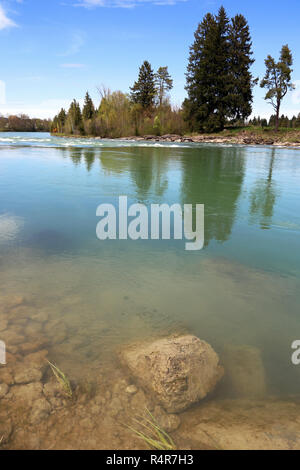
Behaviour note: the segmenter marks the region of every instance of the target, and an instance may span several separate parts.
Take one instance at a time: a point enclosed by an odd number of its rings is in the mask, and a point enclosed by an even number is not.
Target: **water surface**
[[[54,138],[47,134],[0,133],[0,293],[5,296],[16,293],[27,296],[29,307],[48,312],[50,319],[46,330],[50,344],[50,352],[60,366],[72,376],[83,375],[113,362],[115,350],[122,344],[132,340],[154,337],[179,331],[188,331],[211,343],[220,354],[227,344],[245,344],[258,347],[262,352],[270,393],[285,395],[299,393],[300,369],[291,364],[291,342],[300,337],[299,305],[300,301],[300,150],[263,147],[224,146],[209,144],[170,144],[83,139]],[[129,202],[199,204],[205,204],[205,248],[198,252],[186,252],[183,241],[99,241],[96,237],[96,207],[103,202],[117,204],[119,195],[128,195]]]

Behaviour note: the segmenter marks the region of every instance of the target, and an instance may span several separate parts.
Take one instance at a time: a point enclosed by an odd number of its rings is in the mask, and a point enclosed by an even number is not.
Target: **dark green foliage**
[[[299,112],[298,117],[294,116],[291,119],[287,116],[283,115],[279,118],[278,127],[278,128],[282,128],[299,129],[300,127],[300,114]],[[271,128],[271,129],[276,127],[276,115],[270,115],[272,116],[268,120],[264,118],[261,119],[259,116],[257,118],[255,117],[249,120],[248,125],[251,126],[260,126],[264,128]]]
[[[186,89],[188,93],[188,98],[184,104],[184,111],[185,117],[194,131],[203,131],[210,132],[222,130],[228,118],[237,120],[246,118],[251,114],[252,88],[254,83],[249,69],[253,62],[251,58],[251,42],[248,25],[243,15],[238,15],[229,22],[225,9],[221,6],[217,16],[208,13],[199,25],[195,33],[195,40],[190,49],[190,54],[186,77],[187,81]]]
[[[267,89],[265,100],[269,101],[273,107],[276,114],[275,129],[278,130],[279,124],[279,116],[281,104],[288,91],[294,89],[294,85],[291,81],[292,66],[293,62],[292,54],[288,46],[289,45],[284,45],[281,50],[279,61],[277,63],[272,56],[268,55],[267,59],[265,60],[266,70],[265,76],[261,82],[260,86]]]
[[[155,79],[154,73],[149,62],[145,60],[139,71],[139,75],[138,79],[130,89],[131,91],[131,98],[134,104],[139,104],[145,110],[149,110],[153,107],[155,99],[156,94]]]
[[[95,113],[95,108],[92,100],[88,92],[87,92],[85,96],[85,99],[83,108],[82,112],[82,116],[84,120],[88,120],[92,119]]]
[[[216,18],[208,12],[194,34],[195,40],[190,49],[189,63],[187,69],[187,86],[188,98],[184,103],[184,110],[185,116],[193,131],[200,131],[215,130],[222,126],[222,120],[218,111],[218,90],[217,65],[214,59],[217,54],[216,48],[217,44],[218,27]]]
[[[65,124],[67,118],[66,111],[62,108],[59,114],[55,117],[54,122],[56,128],[59,133],[63,133]]]
[[[68,130],[69,133],[74,134],[79,134],[83,133],[83,124],[81,111],[79,103],[74,99],[70,106],[67,117],[67,121],[66,126]]]
[[[229,66],[231,77],[230,90],[228,100],[232,119],[237,120],[241,119],[244,120],[251,114],[253,97],[252,88],[258,81],[253,79],[250,68],[254,62],[252,58],[252,45],[248,23],[243,15],[236,15],[231,22],[229,30]]]

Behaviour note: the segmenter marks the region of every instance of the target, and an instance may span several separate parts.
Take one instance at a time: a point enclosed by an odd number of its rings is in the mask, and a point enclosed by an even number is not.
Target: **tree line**
[[[20,132],[49,132],[51,127],[51,120],[47,119],[43,119],[31,118],[24,114],[18,115],[11,115],[7,117],[0,116],[0,132],[9,132],[13,131]]]
[[[248,121],[248,125],[251,126],[258,126],[264,128],[274,128],[276,125],[276,116],[274,113],[268,120],[265,118],[261,118],[260,116],[256,117],[254,117]],[[300,112],[297,117],[294,115],[291,119],[287,116],[283,115],[280,116],[278,124],[278,127],[281,128],[299,129],[300,127]]]
[[[186,75],[186,85],[187,97],[180,108],[172,107],[169,94],[173,87],[173,81],[166,66],[160,67],[155,73],[149,61],[145,61],[140,68],[138,77],[128,93],[117,91],[112,92],[103,86],[100,90],[100,104],[97,109],[87,91],[82,109],[77,101],[73,100],[68,111],[63,110],[54,118],[51,128],[53,133],[89,135],[105,137],[115,137],[150,134],[159,135],[170,133],[183,134],[187,132],[220,132],[228,125],[245,124],[252,113],[253,89],[260,79],[253,76],[251,69],[254,62],[250,29],[246,19],[241,13],[232,18],[228,17],[223,6],[216,15],[207,13],[195,31],[193,44],[191,45]],[[280,114],[282,102],[288,91],[295,89],[291,79],[293,59],[288,45],[283,45],[278,61],[269,55],[265,61],[266,72],[260,83],[260,87],[266,89],[265,100],[271,104],[275,113],[266,125],[274,125],[276,132],[283,121]],[[292,124],[299,123],[296,117]]]
[[[62,109],[54,119],[51,126],[52,132],[60,133],[90,135],[105,137],[114,137],[150,134],[160,135],[164,133],[176,133],[181,134],[189,128],[183,118],[183,113],[181,109],[177,109],[171,106],[169,92],[173,87],[173,81],[166,66],[160,67],[155,73],[149,61],[145,61],[140,68],[138,77],[128,93],[117,91],[112,92],[109,88],[102,86],[97,89],[100,95],[100,104],[97,109],[87,91],[82,109],[77,101],[73,100],[68,111]]]

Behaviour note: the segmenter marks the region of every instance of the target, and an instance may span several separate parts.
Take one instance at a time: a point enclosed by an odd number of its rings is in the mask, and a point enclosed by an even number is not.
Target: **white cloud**
[[[0,30],[1,30],[17,26],[12,20],[7,17],[6,13],[1,5],[0,6]]]
[[[149,3],[150,4],[161,6],[175,5],[175,4],[188,1],[189,0],[80,0],[74,5],[89,8],[98,7],[96,6],[103,7],[128,8],[132,8],[140,5]]]
[[[77,32],[73,32],[69,35],[68,36],[66,43],[66,50],[58,54],[58,56],[63,57],[65,57],[77,54],[85,42],[84,39],[82,32],[78,31]]]

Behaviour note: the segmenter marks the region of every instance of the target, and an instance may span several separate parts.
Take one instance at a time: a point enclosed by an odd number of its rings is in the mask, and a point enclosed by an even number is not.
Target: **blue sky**
[[[0,72],[0,114],[23,113],[39,117],[51,117],[63,106],[67,107],[73,98],[82,100],[87,88],[98,105],[97,86],[103,84],[113,90],[128,91],[137,76],[139,66],[146,59],[150,61],[154,69],[167,65],[174,80],[174,88],[171,93],[172,103],[180,105],[185,96],[185,76],[189,47],[193,41],[193,34],[203,15],[209,11],[215,13],[222,3],[230,16],[241,13],[248,19],[252,35],[256,62],[253,67],[253,74],[262,78],[264,71],[264,59],[269,53],[277,58],[282,45],[288,43],[292,50],[294,58],[294,67],[293,79],[297,86],[296,91],[288,95],[281,112],[291,115],[300,113],[300,68],[299,33],[300,0],[289,0],[284,3],[278,0],[162,0],[0,0],[0,42],[2,65]],[[255,87],[254,114],[268,117],[272,112],[272,107],[263,101],[264,91]]]

